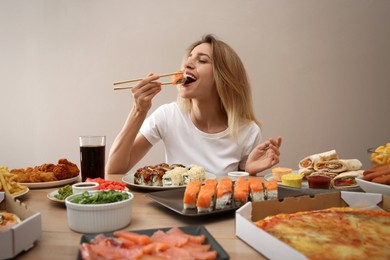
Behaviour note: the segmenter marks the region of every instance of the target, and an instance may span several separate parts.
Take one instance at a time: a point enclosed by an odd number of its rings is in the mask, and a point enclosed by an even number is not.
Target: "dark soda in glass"
[[[83,183],[87,178],[104,178],[105,158],[105,146],[80,146],[80,153],[81,171],[82,179]]]

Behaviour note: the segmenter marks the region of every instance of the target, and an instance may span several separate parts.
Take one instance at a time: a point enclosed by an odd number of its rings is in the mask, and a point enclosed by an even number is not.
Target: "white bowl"
[[[124,228],[131,222],[132,212],[132,201],[134,196],[131,192],[123,191],[129,195],[129,199],[118,202],[103,204],[82,204],[72,203],[71,201],[76,194],[70,196],[65,199],[65,203],[67,208],[67,212],[68,226],[74,231],[82,233],[101,233],[110,232]],[[96,190],[87,192],[91,193],[101,192]]]
[[[357,179],[356,177],[356,181],[363,190],[368,193],[379,193],[385,195],[390,195],[390,185],[380,184],[369,181],[362,179],[362,177],[358,177]]]
[[[239,178],[237,177],[242,177],[247,178],[249,175],[249,173],[244,171],[232,171],[234,172],[229,172],[228,175],[233,181],[235,181]]]
[[[81,193],[85,191],[97,190],[99,187],[99,183],[95,182],[79,182],[72,185],[72,190],[73,194]]]

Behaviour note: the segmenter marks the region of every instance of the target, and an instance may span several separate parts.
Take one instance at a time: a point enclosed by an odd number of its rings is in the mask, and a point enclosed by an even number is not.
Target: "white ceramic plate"
[[[30,188],[47,188],[61,186],[75,182],[76,182],[79,180],[80,176],[81,175],[71,178],[57,181],[48,182],[30,183],[19,183],[22,185],[26,186]]]
[[[370,193],[379,193],[385,195],[390,195],[390,185],[380,184],[369,181],[362,179],[362,177],[360,177],[356,178],[356,180],[359,185],[365,192]]]
[[[164,190],[175,189],[185,187],[185,185],[177,186],[151,186],[135,184],[134,181],[134,174],[128,174],[123,177],[122,180],[124,182],[130,186],[133,187],[148,190]],[[211,173],[206,172],[205,175],[206,179],[216,179],[216,175]]]

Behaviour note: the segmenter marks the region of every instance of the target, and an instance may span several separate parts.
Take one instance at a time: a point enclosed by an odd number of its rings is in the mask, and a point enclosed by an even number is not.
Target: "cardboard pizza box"
[[[0,192],[0,211],[5,211],[16,214],[22,221],[22,222],[12,227],[7,231],[0,232],[0,259],[7,259],[12,258],[19,254],[20,252],[29,250],[33,246],[35,241],[39,239],[41,236],[42,231],[41,214],[35,212],[30,209],[24,204],[18,200],[10,196],[6,196],[4,192]]]
[[[299,211],[303,211],[324,209],[332,207],[343,207],[348,206],[356,208],[372,209],[376,209],[380,208],[390,212],[390,196],[380,194],[342,191],[336,192],[296,197],[287,197],[282,200],[271,200],[256,202],[249,202],[236,211],[235,218],[235,232],[238,237],[264,256],[270,259],[307,259],[303,254],[259,228],[253,223],[268,216],[280,213],[294,213]]]

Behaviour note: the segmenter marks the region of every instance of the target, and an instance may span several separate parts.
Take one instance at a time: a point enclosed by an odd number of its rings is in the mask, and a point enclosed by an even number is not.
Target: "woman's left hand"
[[[265,142],[258,145],[253,150],[249,155],[247,160],[245,169],[250,175],[254,175],[267,169],[279,163],[279,159],[280,153],[279,149],[283,139],[279,136],[276,140],[271,138]]]

